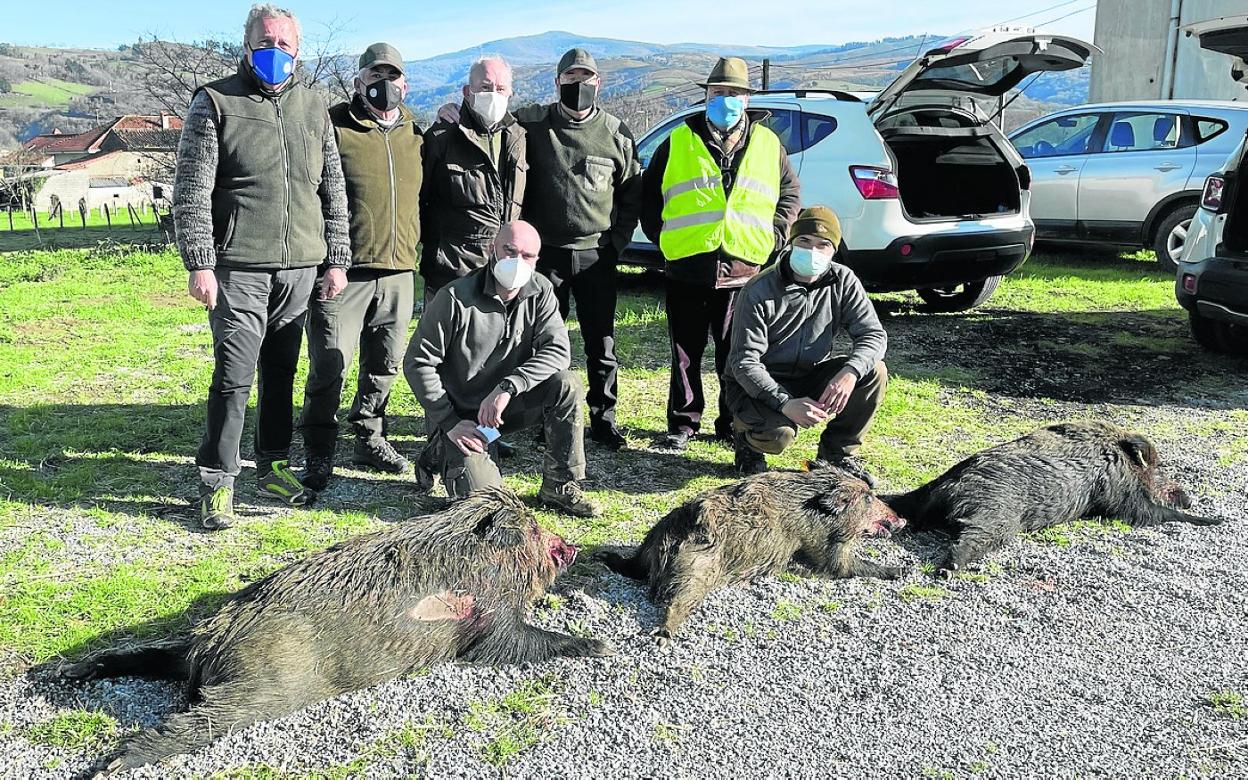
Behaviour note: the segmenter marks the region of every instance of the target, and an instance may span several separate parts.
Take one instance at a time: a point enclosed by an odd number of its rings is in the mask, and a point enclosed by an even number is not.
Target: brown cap
[[[838,216],[829,207],[819,205],[807,208],[802,210],[793,224],[790,237],[795,238],[802,235],[813,236],[831,241],[834,246],[839,245],[842,235],[841,227]]]
[[[557,75],[561,75],[571,68],[584,68],[598,75],[599,71],[594,57],[585,50],[581,48],[573,48],[564,53],[560,59],[557,66]]]
[[[378,65],[388,65],[394,67],[402,73],[404,69],[404,64],[401,56],[397,49],[390,44],[379,42],[369,46],[360,57],[358,63],[359,71]]]
[[[706,82],[699,84],[703,88],[714,86],[727,86],[745,89],[752,93],[756,91],[749,83],[749,68],[743,59],[736,57],[726,57],[718,60]]]

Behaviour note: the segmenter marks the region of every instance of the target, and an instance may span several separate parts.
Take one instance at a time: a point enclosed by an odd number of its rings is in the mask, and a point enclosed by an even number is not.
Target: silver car
[[[1182,254],[1191,222],[1199,205],[1205,177],[1219,170],[1248,130],[1248,104],[1225,101],[1158,101],[1091,104],[1075,107],[1034,120],[1011,133],[1010,139],[1031,170],[1032,188],[1031,214],[1035,223],[1037,240],[1088,242],[1153,248],[1162,267],[1172,272]]]

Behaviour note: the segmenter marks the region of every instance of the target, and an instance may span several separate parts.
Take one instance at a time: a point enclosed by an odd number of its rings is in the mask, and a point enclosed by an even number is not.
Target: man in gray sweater
[[[427,418],[430,438],[417,463],[417,475],[422,484],[431,487],[434,475],[439,473],[451,498],[462,498],[472,490],[503,484],[496,461],[499,430],[516,430],[542,425],[547,442],[539,500],[546,505],[579,517],[597,516],[599,510],[584,494],[577,482],[585,477],[582,410],[583,390],[577,374],[570,370],[570,343],[550,281],[535,272],[541,241],[537,231],[523,220],[504,224],[494,239],[488,264],[441,288],[422,315],[404,360],[404,373]]]
[[[236,74],[203,86],[193,95],[177,152],[173,209],[178,248],[189,274],[189,293],[208,308],[215,362],[208,398],[206,430],[196,458],[200,479],[199,521],[207,529],[225,528],[233,522],[233,487],[240,470],[240,442],[252,379],[259,373],[255,450],[259,494],[295,506],[308,505],[315,497],[290,470],[288,460],[293,428],[293,385],[307,310],[320,264],[328,265],[318,295],[333,299],[346,285],[345,269],[351,262],[344,181],[333,131],[320,96],[296,82],[299,25],[291,13],[270,5],[253,6],[245,26],[245,54]]]
[[[826,423],[812,467],[838,466],[874,486],[874,480],[855,455],[881,403],[887,383],[887,370],[883,361],[888,339],[860,281],[849,268],[832,261],[840,245],[841,229],[835,213],[822,205],[803,210],[793,225],[791,243],[779,255],[776,263],[745,285],[734,310],[730,367],[722,377],[723,391],[733,415],[736,466],[744,475],[766,471],[765,454],[779,454],[796,440],[798,429]],[[849,334],[853,345],[848,355],[837,355],[833,346],[841,329]]]

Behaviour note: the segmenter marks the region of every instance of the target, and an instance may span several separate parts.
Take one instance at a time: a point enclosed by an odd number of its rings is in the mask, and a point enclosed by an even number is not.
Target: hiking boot
[[[538,497],[541,504],[573,516],[582,517],[598,517],[602,511],[586,495],[577,482],[571,481],[560,484],[544,479]]]
[[[334,455],[330,452],[320,454],[307,454],[304,471],[300,480],[304,487],[317,491],[322,491],[333,474]]]
[[[592,440],[616,451],[625,448],[627,441],[612,420],[601,419],[593,422],[590,429],[590,436]]]
[[[747,442],[743,434],[737,433],[734,437],[734,464],[738,473],[744,476],[748,476],[765,473],[767,469],[765,455],[751,447]]]
[[[812,471],[823,468],[835,468],[863,481],[873,490],[876,485],[876,481],[859,458],[851,455],[842,455],[829,458],[820,457],[807,463],[808,470]]]
[[[441,467],[439,463],[441,456],[440,450],[436,444],[426,444],[420,453],[415,464],[415,478],[418,485],[426,491],[431,491],[439,479]],[[434,436],[442,436],[439,432]]]
[[[683,428],[673,432],[669,432],[664,439],[664,446],[677,451],[681,451],[685,450],[694,433],[688,429]]]
[[[726,424],[721,425],[719,419],[716,420],[715,427],[714,439],[718,441],[731,444],[735,443],[736,434],[732,426],[731,418]]]
[[[375,438],[356,438],[353,457],[353,464],[371,468],[382,472],[398,474],[404,473],[410,465],[407,459],[400,455],[386,439],[379,437]]]
[[[289,462],[285,459],[272,461],[269,465],[268,470],[259,478],[258,495],[278,500],[292,507],[303,507],[312,504],[317,494],[303,485],[289,467]]]
[[[199,504],[199,520],[202,527],[207,530],[219,530],[231,527],[236,519],[232,503],[233,491],[231,487],[219,487],[213,491],[202,495]]]

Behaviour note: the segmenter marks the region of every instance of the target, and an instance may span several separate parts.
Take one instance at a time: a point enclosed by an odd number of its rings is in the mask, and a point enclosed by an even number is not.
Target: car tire
[[[1211,352],[1248,357],[1248,327],[1206,318],[1195,312],[1189,312],[1189,323],[1194,338],[1201,347]]]
[[[934,312],[957,312],[973,309],[988,300],[999,286],[1002,276],[998,275],[979,281],[938,288],[921,288],[916,291],[926,305],[926,310]]]
[[[1165,216],[1158,225],[1153,247],[1158,263],[1162,270],[1169,272],[1175,272],[1185,244],[1188,230],[1198,208],[1197,204],[1184,204],[1174,209]]]

